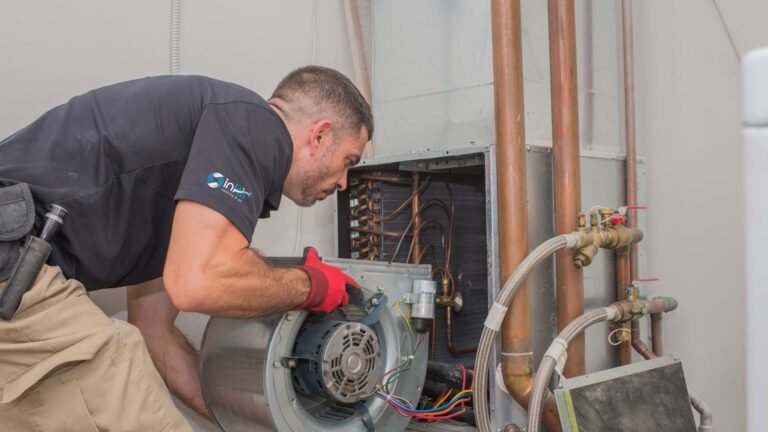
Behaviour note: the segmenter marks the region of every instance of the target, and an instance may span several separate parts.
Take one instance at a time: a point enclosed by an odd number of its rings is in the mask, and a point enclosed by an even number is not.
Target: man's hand
[[[304,309],[329,313],[341,306],[346,306],[349,302],[348,289],[354,298],[359,297],[360,287],[351,277],[336,267],[325,264],[320,261],[316,250],[310,246],[304,249],[302,265],[298,267],[307,272],[310,282],[310,292],[306,301],[296,307],[298,309]]]

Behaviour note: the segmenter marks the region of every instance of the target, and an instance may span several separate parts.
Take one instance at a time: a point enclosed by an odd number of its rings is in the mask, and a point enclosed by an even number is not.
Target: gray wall
[[[677,296],[682,306],[666,319],[666,349],[683,360],[690,385],[713,407],[717,430],[744,430],[744,344],[741,210],[742,198],[739,134],[739,68],[736,54],[758,45],[768,45],[768,31],[760,20],[768,15],[768,3],[758,0],[718,3],[730,33],[730,40],[710,0],[647,0],[635,2],[639,154],[647,159],[647,266],[642,275],[661,277],[661,282],[647,286],[648,291]],[[0,53],[2,57],[0,88],[0,136],[5,136],[24,126],[45,110],[91,88],[126,79],[168,72],[169,1],[145,0],[80,0],[72,2],[5,0],[0,3]],[[186,0],[182,4],[181,73],[205,74],[240,83],[266,95],[288,70],[314,61],[352,74],[341,0],[296,0],[276,2]],[[311,243],[325,253],[333,252],[333,206],[328,202],[300,212],[287,203],[277,217],[259,224],[254,245],[274,255],[290,255]],[[124,318],[124,294],[121,289],[95,293],[94,298],[108,313]],[[206,317],[183,313],[178,323],[196,344]]]

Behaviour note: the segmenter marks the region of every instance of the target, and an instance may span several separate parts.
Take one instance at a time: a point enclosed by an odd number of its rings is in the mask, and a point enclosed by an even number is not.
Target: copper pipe
[[[414,261],[412,262],[417,264],[419,262],[418,258],[421,254],[420,238],[421,224],[421,218],[419,210],[420,196],[419,192],[420,186],[420,173],[415,171],[412,174],[412,191],[413,189],[411,209],[412,207],[413,229],[413,235],[412,246]]]
[[[386,237],[391,237],[398,238],[404,234],[400,232],[383,231],[375,229],[359,227],[350,227],[350,230],[361,233],[380,235]]]
[[[406,177],[398,176],[376,175],[364,174],[357,176],[362,179],[375,181],[379,181],[391,183],[404,184],[411,184],[411,179]]]
[[[451,306],[446,306],[445,310],[446,314],[446,333],[447,345],[448,351],[452,354],[461,355],[459,354],[473,353],[477,351],[477,345],[465,347],[456,347],[453,340],[453,331],[452,320],[453,310]]]
[[[615,250],[616,284],[616,301],[620,301],[626,299],[626,288],[630,286],[631,282],[630,271],[629,247],[623,247]],[[630,340],[626,340],[617,346],[617,361],[619,365],[626,365],[632,363],[632,346]],[[629,326],[625,323],[620,326],[629,330]]]
[[[636,331],[639,331],[638,322],[637,320],[632,320],[632,346],[643,358],[648,359],[656,358],[657,357],[649,347],[641,340],[637,337],[635,337]]]
[[[415,190],[412,193],[400,206],[382,219],[382,223],[388,221],[394,218],[402,212],[406,208],[411,205],[414,197],[418,194],[425,190],[428,185],[429,187],[429,181],[430,177],[428,176],[426,180]],[[410,178],[408,183],[411,183]]]
[[[432,253],[434,258],[435,250],[434,245],[430,244],[426,246],[428,247],[423,248],[422,252],[421,253],[417,258],[418,263],[423,261],[423,260],[431,250]],[[435,259],[435,267],[437,267],[437,264]]]
[[[453,239],[453,230],[455,222],[455,197],[453,189],[448,181],[444,179],[444,183],[449,194],[450,200],[450,207],[449,211],[443,204],[443,208],[446,212],[449,220],[448,227],[448,236],[445,249],[445,268],[450,273]]]
[[[496,134],[499,237],[500,278],[505,281],[528,253],[527,193],[523,91],[522,34],[520,0],[491,0],[494,84],[495,128]],[[502,327],[502,373],[506,389],[520,405],[527,409],[532,387],[534,364],[531,341],[530,289],[527,282],[521,286],[506,315]],[[549,431],[562,431],[553,400],[549,399],[545,407],[544,422]]]
[[[663,315],[660,313],[651,314],[651,335],[652,349],[654,353],[658,356],[662,356],[663,354],[662,324]]]
[[[627,226],[631,228],[637,227],[637,210],[633,208],[637,203],[637,173],[636,169],[637,161],[635,133],[635,100],[634,77],[634,61],[632,7],[631,0],[622,0],[623,57],[624,80],[626,159],[626,185],[627,203],[629,209]],[[630,273],[632,282],[638,278],[638,252],[636,244],[631,244],[630,249]]]
[[[456,347],[453,340],[453,310],[451,305],[447,305],[445,308],[446,328],[446,343],[448,351],[452,354],[462,354],[477,352],[477,346],[467,347]],[[452,298],[455,293],[455,287],[453,277],[448,272],[444,273],[441,285],[442,289],[442,294],[443,296]]]
[[[441,223],[434,219],[430,219],[420,224],[420,226],[411,233],[414,239],[418,238],[422,232],[431,227],[435,227],[441,234],[442,242],[445,243],[445,231]],[[418,256],[413,253],[415,248],[415,244],[413,241],[410,246],[406,261],[407,262],[411,261],[411,257],[417,258]],[[413,263],[418,263],[417,261],[413,261]]]
[[[555,209],[555,234],[560,235],[575,231],[577,227],[577,216],[581,207],[580,184],[580,148],[579,139],[575,19],[574,0],[548,0],[552,111],[553,155],[554,169]],[[582,315],[584,310],[583,271],[573,265],[573,251],[561,251],[556,256],[556,271],[557,319],[558,332],[573,320]],[[584,338],[582,333],[570,343],[568,349],[568,360],[564,369],[564,375],[568,377],[585,374],[584,355]]]
[[[455,294],[455,282],[451,274],[450,267],[452,251],[453,237],[453,229],[455,221],[455,195],[449,181],[443,180],[450,197],[450,207],[449,211],[444,205],[443,207],[447,214],[449,220],[448,229],[448,234],[445,249],[445,276],[442,283],[443,291],[443,296],[449,296],[453,301]],[[448,351],[453,354],[462,354],[477,352],[477,345],[470,347],[456,347],[453,340],[453,309],[451,305],[445,307],[446,319],[446,335]],[[450,283],[450,291],[447,284]]]
[[[349,42],[355,75],[355,84],[367,102],[372,104],[372,89],[367,59],[366,60],[365,49],[357,0],[347,0],[343,2],[345,14],[345,19],[347,30],[347,37]],[[371,141],[368,141],[364,149],[364,159],[370,159],[374,157],[374,149]]]

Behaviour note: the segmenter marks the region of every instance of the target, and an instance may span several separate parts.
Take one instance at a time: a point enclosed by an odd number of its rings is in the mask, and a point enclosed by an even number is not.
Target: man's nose
[[[345,171],[337,183],[337,189],[344,191],[347,187],[347,171]]]

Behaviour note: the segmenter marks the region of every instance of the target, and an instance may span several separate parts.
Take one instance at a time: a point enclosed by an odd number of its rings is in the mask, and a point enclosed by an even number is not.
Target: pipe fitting
[[[534,362],[533,353],[506,353],[502,354],[502,373],[504,381],[504,385],[508,392],[515,400],[519,404],[527,410],[529,406],[534,377]],[[555,432],[562,431],[558,413],[554,397],[550,392],[546,392],[543,410],[543,422],[548,430]]]
[[[657,297],[652,300],[629,299],[613,303],[609,308],[612,308],[614,313],[609,314],[614,322],[626,322],[651,314],[662,313],[669,312],[676,309],[678,305],[677,301],[673,298],[669,297]]]
[[[650,314],[664,313],[674,311],[678,306],[677,300],[671,297],[661,296],[656,296],[652,300],[648,301]]]
[[[627,227],[622,223],[603,228],[600,232],[601,238],[601,247],[608,249],[616,249],[627,246],[633,243],[638,243],[644,238],[644,234],[640,229]]]
[[[599,228],[595,225],[593,225],[588,232],[586,228],[579,228],[579,232],[589,238],[584,241],[582,246],[577,248],[574,254],[574,265],[578,268],[589,266],[598,252],[601,246],[602,238]]]

